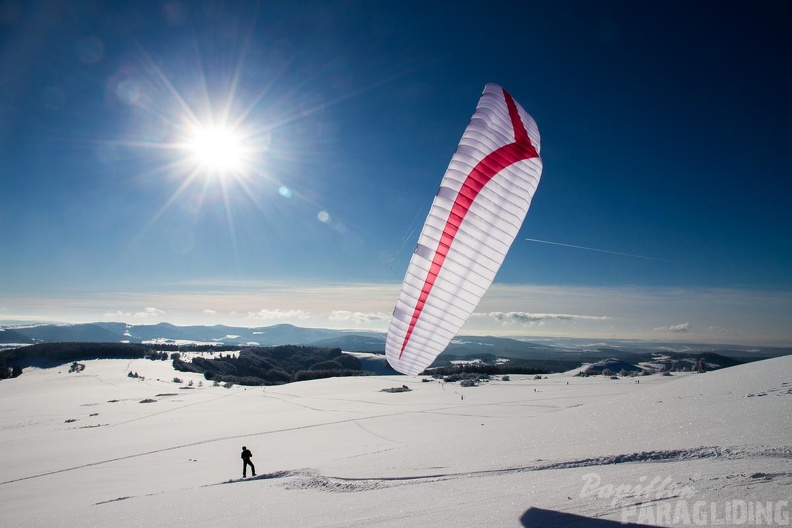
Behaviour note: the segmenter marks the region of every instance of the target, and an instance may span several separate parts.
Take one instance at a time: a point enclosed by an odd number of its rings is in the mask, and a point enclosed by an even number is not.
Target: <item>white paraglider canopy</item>
[[[453,156],[428,215],[409,265],[393,312],[386,343],[386,359],[397,371],[410,375],[420,374],[448,345],[461,329],[491,284],[524,220],[541,176],[540,136],[534,119],[499,85],[488,84]]]

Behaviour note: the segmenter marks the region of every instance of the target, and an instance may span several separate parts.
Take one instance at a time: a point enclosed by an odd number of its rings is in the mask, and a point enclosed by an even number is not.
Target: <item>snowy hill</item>
[[[143,360],[92,360],[81,373],[67,373],[67,367],[33,370],[20,377],[0,382],[0,427],[4,449],[0,450],[0,526],[33,526],[186,526],[207,528],[230,523],[241,527],[288,526],[617,526],[621,520],[642,525],[702,525],[742,515],[788,521],[792,459],[792,357],[784,357],[707,373],[611,380],[558,374],[540,380],[518,376],[469,388],[411,377],[337,378],[265,388],[215,387],[196,375],[174,372],[169,363]],[[241,445],[251,448],[259,477],[241,480]],[[389,394],[380,389],[405,385],[413,390]],[[133,371],[145,379],[127,377]]]
[[[621,373],[629,373],[633,374],[637,373],[641,373],[643,369],[637,365],[614,358],[608,358],[589,365],[583,371],[588,374],[602,374],[607,372],[611,375],[617,375]]]

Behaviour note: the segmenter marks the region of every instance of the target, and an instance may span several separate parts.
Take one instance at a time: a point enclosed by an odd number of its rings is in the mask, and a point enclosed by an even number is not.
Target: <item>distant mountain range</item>
[[[178,326],[167,323],[151,325],[130,325],[125,323],[97,322],[84,324],[37,324],[0,326],[0,349],[29,344],[52,342],[101,342],[169,344],[218,344],[243,347],[252,345],[259,346],[298,345],[338,348],[346,351],[363,352],[385,352],[385,335],[379,332],[306,328],[283,324],[255,328],[218,325],[212,326]],[[691,344],[623,340],[604,340],[561,338],[528,338],[522,339],[485,336],[458,336],[440,357],[446,360],[479,356],[499,357],[522,360],[562,361],[566,363],[594,362],[604,358],[617,357],[637,361],[637,357],[660,353],[691,355],[712,353],[743,361],[747,361],[792,354],[792,348]]]
[[[82,324],[53,324],[23,325],[0,327],[0,344],[33,344],[45,342],[111,342],[173,344],[198,344],[244,346],[308,345],[315,346],[350,347],[354,350],[367,351],[384,351],[384,334],[373,332],[355,332],[316,328],[304,328],[286,324],[255,328],[218,325],[212,326],[178,326],[167,323],[152,325],[130,325],[123,323],[98,322]]]

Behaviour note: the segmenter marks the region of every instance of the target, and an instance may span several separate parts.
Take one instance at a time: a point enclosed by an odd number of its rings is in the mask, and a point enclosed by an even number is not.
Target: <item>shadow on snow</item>
[[[623,523],[618,521],[593,518],[562,512],[537,508],[529,508],[520,518],[522,526],[526,528],[614,528],[618,527],[637,528],[652,528],[648,525],[630,523]]]

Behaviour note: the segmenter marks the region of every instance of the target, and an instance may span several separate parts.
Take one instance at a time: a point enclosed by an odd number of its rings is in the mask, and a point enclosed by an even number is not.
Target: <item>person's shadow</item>
[[[526,528],[615,528],[619,527],[636,528],[653,528],[648,525],[629,523],[622,523],[617,521],[593,518],[568,513],[537,508],[529,508],[520,518],[522,526]]]

